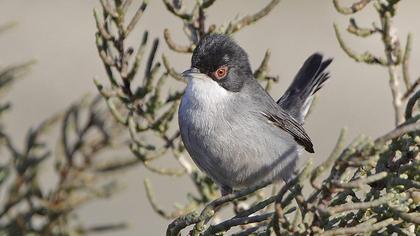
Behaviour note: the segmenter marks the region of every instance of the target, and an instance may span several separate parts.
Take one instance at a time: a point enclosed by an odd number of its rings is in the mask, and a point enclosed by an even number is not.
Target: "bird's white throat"
[[[228,91],[220,85],[215,81],[210,78],[189,78],[187,87],[186,88],[185,93],[183,97],[183,101],[184,105],[190,105],[201,106],[204,108],[211,109],[211,108],[222,104],[228,102],[227,100],[232,96],[232,93]]]

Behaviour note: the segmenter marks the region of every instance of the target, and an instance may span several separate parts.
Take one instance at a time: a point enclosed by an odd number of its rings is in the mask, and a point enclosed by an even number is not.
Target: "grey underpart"
[[[279,128],[266,118],[265,114],[271,114],[280,117],[284,120],[294,120],[283,110],[276,103],[255,80],[249,80],[243,88],[246,92],[236,93],[229,102],[219,106],[216,113],[201,106],[200,101],[184,106],[184,100],[180,106],[179,119],[182,139],[193,160],[206,173],[217,183],[222,186],[228,186],[232,188],[239,188],[253,186],[266,180],[283,179],[287,180],[292,174],[296,164],[299,146],[292,135],[283,129]]]

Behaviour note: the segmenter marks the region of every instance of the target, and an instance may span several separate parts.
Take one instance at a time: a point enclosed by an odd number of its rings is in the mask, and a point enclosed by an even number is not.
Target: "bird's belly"
[[[286,179],[291,175],[295,167],[298,154],[297,147],[291,137],[280,129],[271,125],[267,122],[260,120],[250,113],[238,114],[229,114],[229,119],[225,118],[227,114],[222,114],[211,109],[201,109],[200,107],[186,106],[183,100],[184,105],[180,106],[179,121],[183,141],[190,155],[199,168],[212,178],[216,182],[220,185],[236,188],[247,187],[255,185],[263,181],[283,178]]]

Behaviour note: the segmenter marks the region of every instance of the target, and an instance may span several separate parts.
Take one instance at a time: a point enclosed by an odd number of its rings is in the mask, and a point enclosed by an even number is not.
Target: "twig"
[[[393,223],[394,223],[394,221],[391,217],[387,219],[382,221],[371,225],[369,224],[361,226],[357,226],[345,228],[341,228],[332,230],[326,231],[322,233],[323,236],[338,235],[351,235],[361,233],[367,233],[376,231],[386,227],[387,226]]]
[[[411,96],[416,90],[417,88],[420,84],[420,76],[407,90],[404,94],[402,98],[404,100],[405,100]]]
[[[387,172],[380,172],[380,173],[363,178],[360,178],[356,180],[350,181],[352,182],[345,183],[337,181],[333,181],[332,183],[336,186],[342,188],[359,188],[364,185],[367,184],[371,183],[376,182],[385,178],[389,175],[388,174]]]
[[[181,53],[189,53],[193,52],[194,46],[193,44],[189,46],[187,46],[177,45],[173,40],[169,31],[169,29],[165,29],[164,32],[164,38],[167,44],[171,50]]]
[[[183,12],[179,9],[171,4],[169,1],[170,0],[163,0],[164,3],[166,7],[170,12],[178,17],[183,19],[185,20],[189,20],[191,19],[191,15],[187,14],[188,13]]]
[[[145,1],[144,0],[136,12],[134,16],[131,20],[129,24],[126,29],[125,34],[126,36],[134,29],[135,25],[136,25],[143,14],[148,4],[148,0]]]
[[[402,63],[403,79],[407,90],[406,94],[410,92],[409,91],[414,87],[412,87],[409,72],[409,61],[412,48],[412,35],[410,32],[407,36],[406,46],[405,49]],[[407,97],[410,95],[405,95],[402,97]]]
[[[265,7],[256,13],[252,15],[246,16],[240,20],[235,23],[231,23],[227,28],[225,32],[227,34],[232,34],[238,31],[242,28],[256,22],[271,12],[274,8],[280,1],[281,0],[271,0],[269,4]]]
[[[383,66],[387,65],[387,61],[385,59],[377,57],[368,52],[362,53],[364,54],[359,54],[355,53],[352,49],[349,48],[342,38],[341,34],[338,28],[337,24],[334,24],[334,28],[336,36],[337,39],[341,47],[346,54],[357,62],[363,62],[369,64],[376,64],[383,65]]]
[[[234,218],[215,225],[210,226],[202,235],[205,236],[216,235],[216,234],[224,231],[228,231],[230,229],[235,226],[244,225],[252,223],[262,222],[265,221],[270,220],[273,215],[273,212],[269,212],[271,213],[267,213],[260,215],[252,216],[248,217]]]
[[[10,22],[0,25],[0,34],[15,27],[17,24],[17,22]]]
[[[407,121],[412,118],[413,110],[414,110],[414,106],[418,101],[419,103],[420,97],[420,90],[419,90],[408,100],[405,112],[405,118]]]
[[[384,144],[389,140],[394,139],[403,135],[407,133],[416,131],[420,130],[420,123],[411,123],[409,124],[403,124],[399,126],[393,130],[386,134],[380,137],[375,140],[375,144],[379,146]]]
[[[397,59],[394,58],[397,51],[395,45],[399,45],[398,38],[393,35],[391,28],[392,21],[391,20],[391,13],[387,11],[381,14],[381,8],[379,10],[381,17],[381,22],[383,30],[382,37],[383,42],[385,46],[385,53],[386,57],[389,76],[389,87],[390,85],[393,101],[393,105],[395,113],[395,124],[396,126],[402,123],[404,119],[404,116],[402,104],[402,94],[400,88],[400,78],[398,77],[396,65],[398,64]]]
[[[340,6],[339,1],[340,0],[333,0],[334,6],[338,12],[342,13],[340,14],[348,15],[353,14],[361,10],[367,5],[372,1],[370,0],[360,0],[352,5],[351,7],[344,7]]]
[[[272,181],[268,181],[255,186],[254,187],[245,189],[239,192],[233,193],[228,194],[217,199],[212,202],[205,207],[202,211],[199,217],[200,221],[195,225],[193,231],[193,235],[197,235],[204,230],[204,225],[205,221],[213,217],[219,206],[221,206],[228,202],[232,202],[233,200],[241,198],[254,192],[259,189],[263,188],[272,183],[270,182]]]
[[[362,209],[366,209],[376,207],[381,205],[386,204],[397,197],[396,194],[390,193],[389,193],[384,196],[372,201],[367,202],[355,203],[348,203],[332,207],[326,208],[328,209],[322,209],[321,207],[321,211],[330,215],[332,215],[347,211]]]
[[[369,28],[361,28],[357,25],[355,20],[354,18],[350,18],[350,23],[347,29],[348,32],[357,36],[362,37],[368,37],[374,34],[374,33],[378,33],[381,31],[376,28],[371,29]]]
[[[337,142],[333,150],[330,155],[325,162],[320,165],[313,170],[311,175],[310,182],[312,186],[316,189],[320,189],[321,188],[319,184],[317,183],[316,182],[317,178],[325,171],[331,167],[331,166],[340,155],[344,147],[345,143],[345,137],[347,134],[347,130],[348,129],[345,128],[341,129],[340,134],[337,140]]]
[[[269,50],[266,50],[264,57],[259,67],[256,69],[254,73],[254,77],[258,80],[262,80],[266,75],[268,67],[268,63],[270,59],[271,53]]]
[[[185,212],[179,211],[174,212],[172,213],[168,213],[159,206],[155,199],[155,195],[152,188],[150,180],[147,177],[144,181],[144,186],[146,193],[147,198],[154,211],[161,216],[166,219],[172,219],[181,215],[185,214]]]
[[[391,207],[391,210],[397,214],[400,218],[408,222],[414,223],[415,224],[420,225],[420,213],[418,212],[406,213],[399,210],[393,207]]]
[[[185,83],[186,82],[184,78],[182,77],[180,73],[176,72],[174,68],[170,65],[168,60],[165,55],[162,55],[162,60],[165,67],[168,72],[173,78],[177,80]]]

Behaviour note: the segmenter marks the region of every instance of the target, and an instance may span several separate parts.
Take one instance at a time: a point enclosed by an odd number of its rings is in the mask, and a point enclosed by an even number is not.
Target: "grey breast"
[[[197,166],[211,177],[217,184],[236,188],[247,187],[257,184],[263,181],[289,177],[295,168],[298,153],[296,144],[291,136],[279,128],[272,125],[261,113],[262,104],[253,97],[238,95],[233,100],[214,109],[208,107],[204,108],[183,100],[180,108],[179,117],[182,138],[187,149]]]

